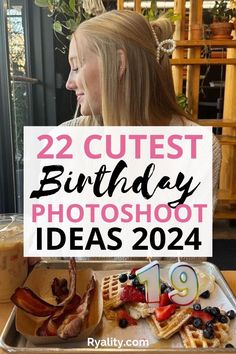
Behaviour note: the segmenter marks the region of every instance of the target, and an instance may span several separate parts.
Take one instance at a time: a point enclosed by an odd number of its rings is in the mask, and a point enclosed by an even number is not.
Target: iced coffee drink
[[[26,278],[28,269],[27,263],[27,259],[23,257],[23,226],[22,219],[17,218],[17,216],[12,216],[8,217],[1,215],[0,218],[0,302],[8,302],[15,289],[19,286],[21,286]]]

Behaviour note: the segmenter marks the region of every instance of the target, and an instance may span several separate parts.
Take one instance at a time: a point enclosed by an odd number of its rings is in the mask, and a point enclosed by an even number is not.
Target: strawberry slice
[[[212,321],[213,320],[213,316],[210,314],[204,311],[197,311],[193,310],[192,315],[192,317],[196,318],[200,318],[204,324],[209,321]]]
[[[168,293],[164,293],[160,295],[159,300],[159,305],[160,307],[170,305],[168,304],[172,304],[172,303],[168,295]]]
[[[128,325],[137,325],[137,321],[129,315],[127,311],[123,309],[122,309],[117,312],[117,318],[118,322],[122,319],[126,319],[128,323]]]
[[[139,290],[133,286],[129,285],[128,285],[124,287],[120,296],[120,300],[121,300],[124,302],[146,302],[144,293]]]
[[[161,322],[162,321],[167,320],[173,313],[174,315],[175,309],[176,311],[177,305],[175,304],[170,304],[170,305],[159,307],[158,306],[155,310],[155,314],[157,321]]]

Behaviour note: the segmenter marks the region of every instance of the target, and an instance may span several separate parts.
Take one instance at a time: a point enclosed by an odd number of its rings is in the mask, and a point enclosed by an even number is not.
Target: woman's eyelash
[[[75,72],[79,70],[79,68],[70,69],[73,70],[71,71]]]

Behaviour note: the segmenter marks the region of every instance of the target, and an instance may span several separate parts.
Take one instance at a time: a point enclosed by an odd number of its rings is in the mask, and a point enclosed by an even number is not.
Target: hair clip
[[[157,37],[156,33],[153,27],[151,27],[156,44],[157,48],[156,49],[156,59],[158,63],[160,60],[160,53],[161,51],[168,54],[168,55],[172,54],[176,47],[176,44],[174,40],[172,39],[167,39],[160,42],[159,41]],[[168,45],[168,47],[165,47],[165,45]]]

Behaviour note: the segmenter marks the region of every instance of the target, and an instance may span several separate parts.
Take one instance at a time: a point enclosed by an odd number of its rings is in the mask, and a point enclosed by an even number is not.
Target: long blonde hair
[[[101,58],[102,113],[103,125],[168,125],[173,115],[185,115],[176,102],[172,77],[171,69],[168,56],[162,53],[159,64],[156,59],[156,43],[151,26],[152,26],[156,33],[159,41],[172,37],[172,26],[169,20],[164,18],[157,20],[150,25],[142,15],[135,12],[126,10],[122,11],[113,10],[84,22],[78,27],[74,35],[77,42],[82,38],[86,40],[86,45]],[[124,74],[120,78],[120,57],[117,52],[121,49],[125,54],[126,62]]]

